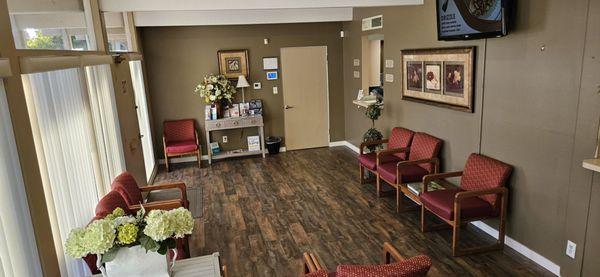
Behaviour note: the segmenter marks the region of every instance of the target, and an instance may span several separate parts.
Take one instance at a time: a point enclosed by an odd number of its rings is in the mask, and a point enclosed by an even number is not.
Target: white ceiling
[[[159,26],[191,26],[214,25],[232,25],[322,22],[352,21],[352,7],[368,7],[414,5],[422,5],[424,0],[273,0],[227,0],[223,1],[189,0],[100,0],[100,10],[107,12],[134,12],[134,19],[135,25],[140,27]]]

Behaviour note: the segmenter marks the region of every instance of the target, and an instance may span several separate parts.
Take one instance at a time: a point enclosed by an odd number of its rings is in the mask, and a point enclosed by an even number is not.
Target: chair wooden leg
[[[381,179],[379,175],[380,174],[376,174],[376,193],[378,198],[382,197],[381,196]]]
[[[169,158],[167,154],[165,152],[165,163],[167,172],[171,171],[170,170],[169,165]]]
[[[202,151],[198,150],[197,153],[198,167],[201,168],[201,163],[202,159],[201,152]]]
[[[425,233],[426,231],[426,225],[425,220],[426,210],[424,206],[425,205],[421,205],[421,229],[422,233]]]
[[[359,174],[360,184],[364,184],[366,183],[365,181],[365,177],[364,170],[361,164],[359,164]]]
[[[397,186],[395,187],[396,191],[396,209],[397,213],[400,213],[404,211],[403,208],[403,203],[402,194],[399,186]]]

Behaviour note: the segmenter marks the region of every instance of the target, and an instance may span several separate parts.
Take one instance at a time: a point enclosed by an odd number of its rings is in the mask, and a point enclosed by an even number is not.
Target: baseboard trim
[[[197,162],[197,157],[195,156],[187,156],[185,157],[169,158],[171,164],[186,163],[193,162]],[[159,159],[159,164],[164,165],[166,164],[165,161],[164,157],[163,159]],[[201,159],[204,160],[208,160],[208,155],[203,155]],[[284,147],[280,147],[280,152],[286,152],[286,148]]]
[[[526,246],[519,242],[513,239],[506,235],[505,240],[505,245],[528,258],[529,259],[534,262],[548,270],[557,276],[560,276],[560,266],[556,264],[550,260],[536,252],[530,249]],[[470,223],[474,226],[491,236],[497,239],[499,234],[498,230],[492,227],[481,221],[478,221]],[[345,146],[357,153],[359,153],[359,148],[347,141],[338,141],[336,142],[331,142],[329,147],[340,146]]]

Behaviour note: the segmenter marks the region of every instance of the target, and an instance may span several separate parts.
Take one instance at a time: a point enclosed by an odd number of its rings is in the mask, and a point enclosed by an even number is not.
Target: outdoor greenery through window
[[[8,0],[9,13],[16,49],[23,49],[68,50],[84,51],[97,49],[89,9],[88,0],[60,0],[50,1],[28,0]]]

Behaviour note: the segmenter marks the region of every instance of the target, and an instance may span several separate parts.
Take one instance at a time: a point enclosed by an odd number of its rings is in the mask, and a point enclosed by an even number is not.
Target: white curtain
[[[147,101],[142,66],[141,61],[130,61],[130,67],[137,108],[139,125],[143,151],[147,180],[149,180],[155,167],[155,159],[154,155],[153,142],[150,125]]]
[[[39,258],[26,196],[13,131],[2,79],[0,77],[0,276],[33,276],[42,276]]]
[[[102,178],[100,173],[94,129],[86,92],[81,77],[79,69],[66,69],[62,70],[24,75],[23,80],[27,93],[29,110],[34,132],[37,132],[36,147],[45,179],[44,186],[47,201],[51,209],[51,218],[57,251],[63,276],[84,276],[90,271],[81,260],[75,260],[65,255],[63,246],[70,231],[74,228],[85,226],[93,217],[95,206],[98,202],[101,191]]]
[[[103,177],[106,192],[110,191],[110,181],[120,174],[125,170],[125,162],[120,129],[110,66],[106,65],[89,66],[85,68],[87,82],[89,94],[90,104],[98,149],[101,170]]]

